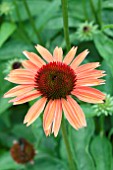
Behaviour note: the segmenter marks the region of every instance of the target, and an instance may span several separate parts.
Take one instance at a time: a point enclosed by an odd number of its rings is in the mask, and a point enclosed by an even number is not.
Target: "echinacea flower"
[[[3,97],[12,97],[16,96],[17,97],[9,101],[14,103],[14,105],[21,104],[32,100],[37,98],[38,99],[29,110],[26,116],[25,115],[24,123],[27,123],[27,127],[34,122],[38,118],[40,114],[44,111],[43,120],[43,126],[46,136],[50,135],[51,131],[56,137],[60,127],[62,116],[62,111],[64,112],[65,116],[71,125],[76,129],[78,129],[86,126],[86,122],[84,114],[81,108],[73,98],[74,95],[79,99],[86,102],[93,103],[102,103],[105,98],[105,94],[94,88],[88,86],[94,86],[104,84],[104,80],[98,78],[104,77],[104,71],[94,69],[99,66],[98,62],[84,64],[79,66],[85,58],[88,53],[88,50],[86,50],[81,53],[74,59],[77,49],[73,46],[63,60],[63,53],[62,48],[55,47],[53,55],[46,49],[38,44],[36,48],[42,57],[41,59],[36,53],[24,51],[24,55],[29,59],[22,62],[24,69],[18,69],[11,71],[6,79],[9,81],[20,85],[17,86],[8,91]]]

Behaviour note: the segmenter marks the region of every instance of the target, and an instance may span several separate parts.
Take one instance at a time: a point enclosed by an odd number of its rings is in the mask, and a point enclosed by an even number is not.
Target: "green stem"
[[[106,116],[102,115],[100,117],[100,136],[103,136],[104,134],[104,123],[105,117]]]
[[[88,14],[86,8],[87,10],[86,5],[86,1],[84,0],[82,0],[82,4],[84,13],[85,19],[86,20],[88,21],[89,19]]]
[[[97,11],[95,9],[93,2],[93,0],[90,0],[90,3],[92,11],[95,17],[95,19],[97,23],[99,26],[99,28],[101,28],[101,24],[99,19]]]
[[[22,38],[24,39],[26,43],[31,44],[32,44],[32,43],[29,37],[24,28],[23,23],[21,19],[21,18],[18,7],[17,2],[14,0],[13,0],[13,4],[14,4],[16,10],[16,14],[18,18],[19,22],[19,27],[21,28],[17,30]]]
[[[63,22],[64,26],[64,35],[66,43],[67,50],[69,50],[71,47],[69,36],[68,22],[68,4],[67,0],[61,0],[62,6]]]
[[[38,31],[36,27],[33,19],[29,8],[27,3],[26,0],[23,0],[24,5],[27,13],[29,17],[30,22],[32,26],[34,33],[35,33],[40,44],[42,44],[42,40]]]
[[[69,164],[70,166],[70,170],[76,170],[75,163],[74,165],[73,157],[70,146],[68,139],[67,133],[66,129],[65,120],[62,120],[61,128],[62,132],[62,134],[66,148],[68,157]]]
[[[98,0],[98,20],[99,18],[100,27],[102,27],[102,0]]]

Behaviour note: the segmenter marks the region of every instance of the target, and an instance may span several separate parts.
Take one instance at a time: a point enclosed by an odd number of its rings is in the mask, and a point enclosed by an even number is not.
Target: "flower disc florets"
[[[47,97],[49,99],[53,99],[66,98],[67,94],[68,96],[74,88],[76,80],[76,76],[73,70],[73,69],[69,68],[71,67],[63,63],[59,62],[49,62],[51,63],[47,64],[40,68],[35,77],[36,87],[35,85],[36,89],[40,91],[42,95],[43,96]]]

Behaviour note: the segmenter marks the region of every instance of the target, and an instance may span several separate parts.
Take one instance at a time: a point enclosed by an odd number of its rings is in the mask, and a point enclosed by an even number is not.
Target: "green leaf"
[[[13,33],[16,29],[16,25],[12,23],[5,22],[1,25],[0,34],[0,48],[4,43]]]
[[[99,137],[95,137],[92,142],[91,145],[91,152],[96,165],[96,170],[113,170],[111,169],[112,163],[112,147],[108,139],[107,138],[98,136]]]
[[[110,66],[109,68],[108,63],[106,63],[105,59],[101,64],[101,65],[100,69],[105,70],[107,75],[103,78],[107,81],[106,82],[104,85],[98,87],[98,89],[106,93],[113,95],[113,86],[111,82],[113,82],[113,75],[111,73]]]
[[[4,97],[0,95],[0,106],[2,106],[0,109],[0,114],[1,114],[6,110],[13,104],[9,103],[8,104],[9,99],[2,98]]]
[[[45,9],[42,14],[41,13],[40,17],[37,17],[36,22],[37,27],[40,29],[40,30],[44,28],[47,22],[50,18],[54,17],[58,10],[61,3],[60,0],[56,0],[58,1],[52,1],[50,5],[49,5],[47,9],[46,7],[46,11]]]
[[[14,162],[12,158],[11,157],[10,152],[5,152],[4,154],[0,155],[0,169],[3,170],[16,170],[22,168],[20,169],[24,169],[24,165],[20,165]]]
[[[56,151],[55,150],[57,143],[54,137],[53,136],[47,137],[46,136],[44,132],[43,131],[43,127],[41,117],[39,117],[32,125],[32,131],[36,139],[36,145],[38,146],[36,146],[38,150],[39,150],[39,149],[44,151],[45,152],[52,154],[50,155],[55,155]]]
[[[25,50],[34,50],[33,47],[32,47],[29,45],[19,41],[11,40],[9,41],[11,42],[7,42],[1,49],[0,52],[0,60],[5,60],[15,58],[19,57],[17,58],[23,58],[23,56],[22,52]]]
[[[65,163],[64,165],[64,162],[57,158],[56,158],[44,153],[39,153],[41,152],[37,153],[37,154],[34,161],[35,162],[34,166],[29,164],[28,163],[27,169],[30,170],[28,169],[37,170],[37,166],[39,170],[42,170],[40,169],[45,170],[69,170],[66,165]]]
[[[112,76],[113,74],[113,41],[102,33],[100,32],[96,34],[95,34],[94,38],[94,42],[96,47],[98,51],[101,56],[102,57],[103,57],[108,64],[111,70]]]
[[[91,104],[88,104],[84,103],[86,104],[81,104],[81,106],[83,110],[86,117],[88,118],[96,116],[97,114],[98,113],[94,112],[94,110]]]
[[[89,118],[91,119],[87,119],[87,127],[85,128],[79,129],[77,132],[75,129],[71,128],[69,130],[68,138],[70,142],[70,146],[72,147],[71,150],[72,148],[73,157],[76,162],[77,166],[77,170],[95,170],[94,164],[91,156],[89,152],[89,147],[92,135],[93,135],[94,131],[94,124],[93,119]],[[67,154],[65,146],[62,140],[62,143],[60,144],[62,144],[60,148],[61,148],[61,155],[67,162]]]
[[[37,16],[43,13],[44,10],[45,12],[46,7],[49,6],[50,6],[51,2],[50,0],[50,2],[46,0],[40,1],[35,1],[27,0],[27,3],[30,10],[31,14],[33,17],[36,16]],[[29,19],[29,17],[27,13],[23,4],[23,1],[21,0],[22,1],[17,1],[17,5],[18,7],[21,20],[24,21],[28,19]],[[12,20],[17,22],[19,21],[19,17],[18,19],[16,8],[14,8],[11,13],[10,15]]]

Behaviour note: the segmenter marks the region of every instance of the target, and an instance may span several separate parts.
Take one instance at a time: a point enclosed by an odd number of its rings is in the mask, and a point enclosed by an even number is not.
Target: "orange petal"
[[[104,76],[107,74],[102,74],[106,71],[98,70],[89,70],[91,71],[80,72],[82,73],[77,73],[77,79],[81,80],[79,79],[93,78],[91,79],[95,78],[99,78]]]
[[[44,124],[44,131],[47,130],[49,130],[52,124],[54,117],[56,106],[56,100],[52,100],[52,101],[51,103],[51,99],[48,104],[49,106],[48,105],[46,110],[45,108],[44,115],[44,120],[43,118]],[[49,108],[49,110],[47,109]],[[48,113],[47,111],[48,110]]]
[[[30,70],[22,69],[14,69],[16,70],[12,70],[9,75],[9,76],[14,75],[20,75],[20,74],[33,76],[33,74]]]
[[[88,78],[90,79],[87,78],[85,79],[77,80],[76,83],[76,87],[81,86],[94,86],[98,85],[105,84],[105,82],[104,84],[105,80],[99,79],[92,79]]]
[[[89,63],[81,65],[78,67],[77,67],[75,71],[77,74],[80,73],[87,71],[92,70],[100,66],[99,62],[91,62],[93,63]]]
[[[54,50],[53,55],[55,61],[57,61],[62,62],[62,58],[63,54],[62,48],[60,48],[56,47]]]
[[[24,60],[22,63],[23,67],[24,67],[29,70],[32,71],[37,72],[39,69],[39,67],[34,64],[29,60]]]
[[[20,77],[22,78],[16,77],[18,78],[9,77],[4,79],[14,83],[19,84],[26,84],[30,85],[30,84],[34,85],[35,83],[34,84],[34,79],[29,77],[30,78],[26,77],[27,78],[23,77],[25,78]]]
[[[74,109],[75,105],[73,108],[70,102],[70,100],[66,101],[65,99],[61,99],[62,103],[63,110],[66,117],[69,122],[75,129],[79,129],[79,128],[84,126],[84,123],[82,123],[80,117],[79,119],[77,112],[76,114],[77,110]]]
[[[14,105],[26,103],[27,102],[33,100],[37,98],[41,95],[37,90],[33,90],[33,91],[28,92],[13,99],[9,101],[9,103],[12,102],[14,102]]]
[[[87,126],[86,125],[86,121],[84,113],[81,108],[78,104],[72,97],[68,96],[67,95],[67,99],[70,105],[70,106],[73,110],[76,116],[81,124],[79,128]]]
[[[71,66],[72,69],[73,67],[74,71],[81,63],[85,58],[89,52],[87,51],[89,50],[86,50],[84,51],[77,56],[73,61],[70,66]]]
[[[39,116],[43,110],[45,106],[47,100],[44,96],[43,98],[39,99],[29,110],[26,116],[25,115],[24,123],[27,123],[27,127],[28,126],[36,120]]]
[[[37,45],[36,48],[37,50],[44,59],[48,62],[52,62],[53,60],[53,58],[50,52],[45,48],[40,45]]]
[[[79,87],[77,88],[71,93],[81,100],[89,103],[103,103],[103,101],[105,98],[105,94],[104,94],[98,90],[90,87]]]
[[[52,129],[52,134],[54,131],[54,133],[55,138],[58,134],[61,123],[62,117],[62,109],[61,100],[59,99],[57,100],[56,101],[56,107],[54,117]]]
[[[4,95],[5,98],[17,96],[21,94],[23,94],[27,92],[32,90],[33,88],[33,86],[31,85],[19,85],[15,87],[10,90],[6,93]]]
[[[43,65],[47,64],[36,54],[32,52],[24,51],[23,50],[23,54],[29,59],[30,59],[31,62],[39,67],[39,68],[43,66],[41,65]]]
[[[75,55],[76,55],[77,47],[72,47],[71,49],[65,57],[63,61],[65,64],[69,65],[72,61]]]

